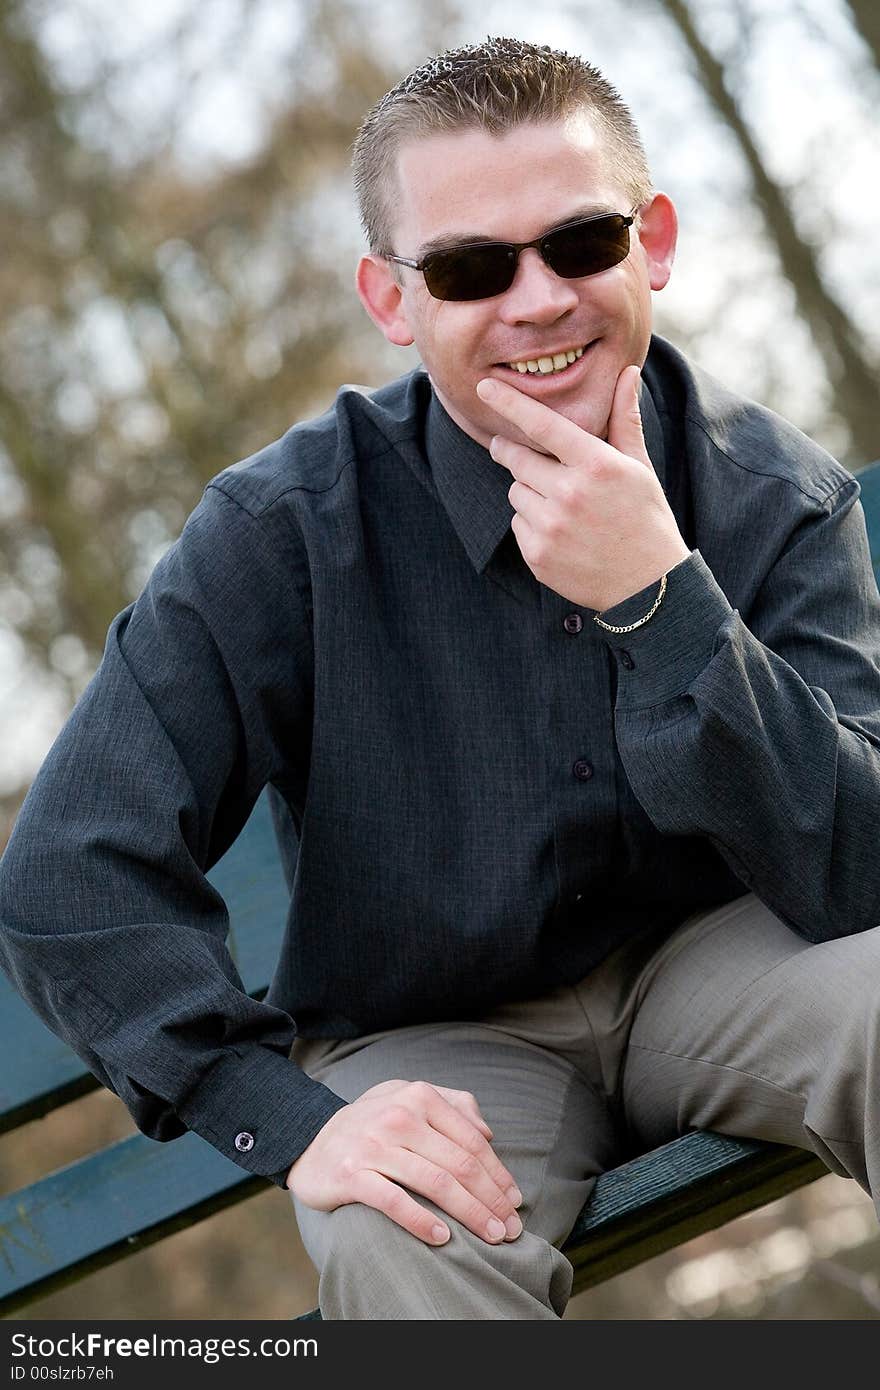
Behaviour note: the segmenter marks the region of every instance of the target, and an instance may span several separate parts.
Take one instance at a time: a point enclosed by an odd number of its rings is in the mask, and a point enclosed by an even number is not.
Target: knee
[[[527,1231],[516,1241],[493,1246],[446,1218],[453,1234],[443,1246],[428,1245],[374,1209],[356,1202],[322,1215],[319,1299],[324,1317],[404,1319],[411,1318],[560,1317],[570,1294],[572,1269],[560,1252]]]
[[[430,1305],[431,1291],[442,1276],[445,1247],[429,1246],[376,1209],[360,1203],[352,1203],[320,1215],[321,1232],[320,1261],[320,1303],[325,1316],[400,1319],[412,1316],[431,1317],[431,1311],[407,1311],[413,1306],[420,1310],[426,1296]]]
[[[806,957],[803,967],[814,966],[803,983],[804,1025],[808,1033],[811,1024],[831,1041],[848,1036],[854,1043],[874,1047],[880,1032],[880,929],[871,932],[834,940],[815,948],[815,958]]]
[[[390,1262],[396,1262],[401,1250],[410,1253],[411,1247],[418,1247],[429,1253],[433,1250],[375,1208],[359,1203],[350,1203],[320,1215],[325,1228],[323,1244],[323,1270],[329,1265],[341,1267],[349,1264],[362,1273],[371,1273],[374,1266],[384,1267]]]

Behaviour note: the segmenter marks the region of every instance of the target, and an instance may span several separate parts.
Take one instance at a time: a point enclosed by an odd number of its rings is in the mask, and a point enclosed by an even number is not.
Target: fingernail
[[[496,385],[492,379],[483,379],[477,385],[476,389],[479,396],[484,400],[489,399],[496,389]]]
[[[523,1201],[522,1195],[519,1189],[514,1184],[508,1188],[506,1194],[513,1205],[518,1207]]]
[[[487,1224],[487,1234],[491,1240],[500,1240],[504,1238],[506,1234],[506,1227],[498,1220],[492,1217]]]
[[[521,1233],[523,1228],[521,1220],[516,1214],[512,1214],[505,1223],[505,1228],[508,1239],[516,1239]]]
[[[449,1232],[446,1227],[438,1223],[432,1227],[432,1238],[438,1243],[446,1241],[449,1237]]]

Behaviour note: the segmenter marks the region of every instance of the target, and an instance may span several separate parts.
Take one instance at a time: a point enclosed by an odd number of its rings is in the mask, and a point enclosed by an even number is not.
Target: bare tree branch
[[[687,0],[660,0],[663,7],[677,27],[693,59],[696,72],[709,100],[735,139],[751,175],[757,201],[779,255],[782,267],[794,290],[798,307],[824,360],[834,395],[834,406],[851,431],[852,456],[862,464],[876,458],[878,443],[876,400],[877,368],[868,356],[861,334],[823,279],[814,246],[799,233],[783,189],[769,173],[735,97],[729,92],[723,67],[698,32]]]

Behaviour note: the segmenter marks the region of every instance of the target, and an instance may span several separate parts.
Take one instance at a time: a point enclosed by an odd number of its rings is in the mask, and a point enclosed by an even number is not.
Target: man
[[[699,1126],[802,1145],[880,1194],[876,1106],[880,884],[873,841],[880,800],[880,607],[854,478],[770,411],[731,395],[651,333],[651,293],[667,283],[677,238],[673,203],[652,189],[638,135],[618,94],[581,59],[504,38],[448,53],[407,77],[367,115],[355,145],[355,179],[370,247],[357,269],[359,298],[390,342],[417,345],[424,366],[372,394],[344,387],[331,411],[217,477],[137,602],[113,620],[102,665],[35,780],[4,861],[0,914],[4,959],[19,988],[157,1139],[194,1129],[243,1166],[290,1189],[305,1243],[321,1272],[321,1310],[329,1318],[550,1318],[562,1316],[572,1279],[560,1246],[599,1172],[629,1154]],[[270,786],[293,891],[288,929],[268,999],[249,1000],[224,945],[225,908],[203,875],[234,840],[264,786]]]

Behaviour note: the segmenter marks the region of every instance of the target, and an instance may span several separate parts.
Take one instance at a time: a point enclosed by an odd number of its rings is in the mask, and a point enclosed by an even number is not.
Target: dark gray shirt
[[[751,890],[799,934],[814,943],[880,924],[880,610],[856,479],[780,417],[727,391],[656,337],[643,374],[642,405],[648,450],[692,554],[669,573],[667,594],[653,619],[632,633],[614,636],[530,574],[510,529],[509,473],[451,421],[420,368],[374,393],[345,386],[332,409],[216,477],[138,599],[112,622],[102,663],[46,759],[21,812],[0,873],[0,959],[36,1010],[126,1102],[142,1130],[162,1139],[193,1129],[246,1169],[281,1181],[289,1166],[342,1101],[288,1061],[293,1035],[347,1035],[434,1018],[477,1016],[495,1003],[578,980],[633,931],[662,928]],[[204,874],[231,845],[265,785],[283,810],[292,907],[275,977],[264,1003],[248,998],[224,942],[228,915]],[[602,615],[619,626],[643,616],[658,592],[655,583]],[[248,1154],[233,1147],[239,1130],[255,1135]]]

